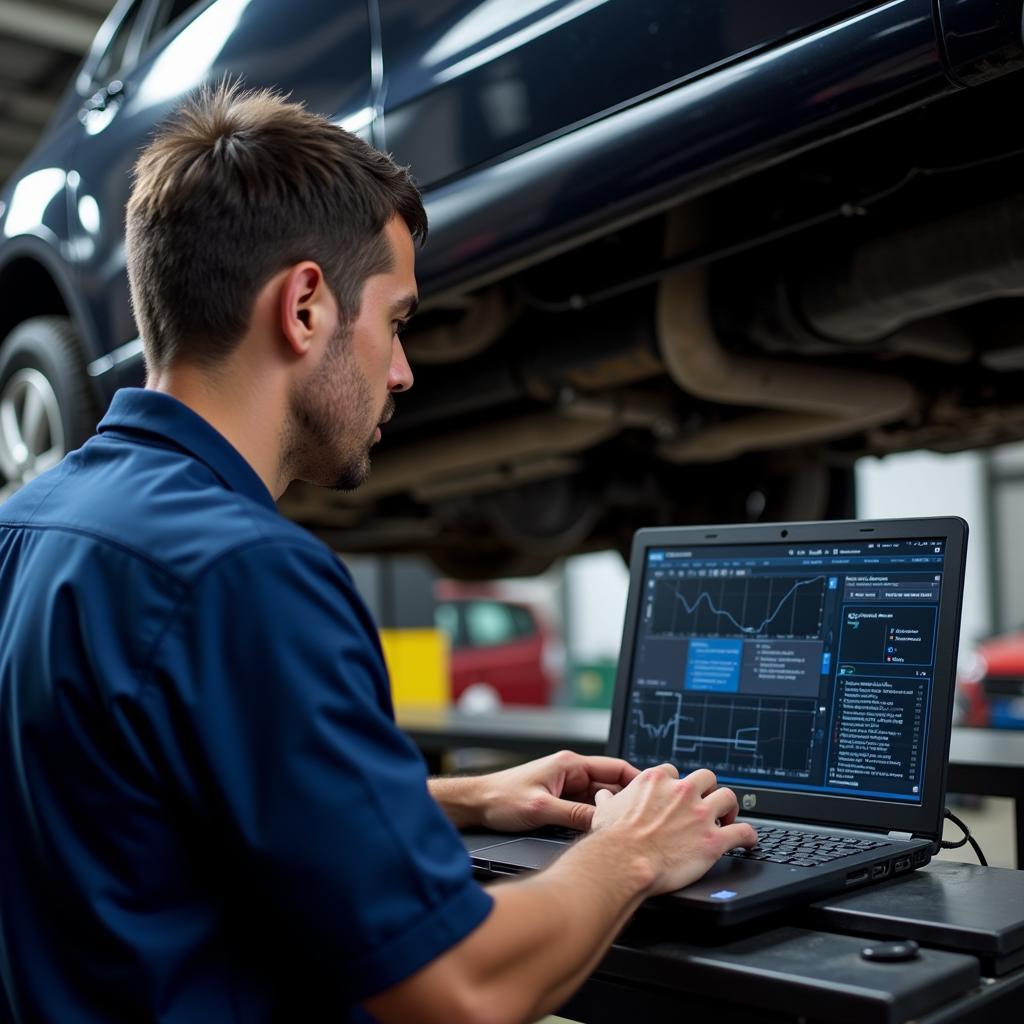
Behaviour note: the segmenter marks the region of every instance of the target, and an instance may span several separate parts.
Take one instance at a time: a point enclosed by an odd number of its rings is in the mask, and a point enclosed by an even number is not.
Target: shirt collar
[[[146,436],[190,454],[208,466],[227,487],[271,508],[276,507],[272,496],[259,476],[234,446],[208,422],[183,403],[165,393],[139,388],[124,388],[116,392],[107,412],[97,428],[99,433]]]

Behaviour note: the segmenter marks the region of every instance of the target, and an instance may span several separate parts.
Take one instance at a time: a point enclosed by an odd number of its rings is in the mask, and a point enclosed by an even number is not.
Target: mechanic
[[[681,780],[670,764],[641,772],[619,760],[564,752],[487,777],[427,780],[418,752],[394,725],[388,681],[375,628],[345,568],[326,546],[278,514],[274,503],[293,480],[350,490],[366,479],[370,450],[413,377],[397,334],[417,306],[413,251],[427,230],[421,199],[407,172],[354,136],[277,95],[226,82],[195,95],[159,132],[137,162],[127,217],[127,258],[132,297],[147,362],[147,388],[120,390],[91,440],[0,508],[0,961],[5,1019],[53,1022],[338,1020],[492,1022],[530,1020],[558,1007],[582,983],[641,899],[696,881],[725,850],[757,841],[752,827],[736,823],[736,797],[704,769]],[[551,822],[591,831],[546,872],[485,890],[476,883],[455,826],[520,830]]]

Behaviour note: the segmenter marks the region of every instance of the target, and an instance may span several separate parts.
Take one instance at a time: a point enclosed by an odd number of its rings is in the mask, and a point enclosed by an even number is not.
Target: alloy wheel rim
[[[35,477],[58,463],[65,453],[63,422],[57,396],[47,377],[36,368],[22,368],[6,382],[0,395],[0,500],[4,499]]]

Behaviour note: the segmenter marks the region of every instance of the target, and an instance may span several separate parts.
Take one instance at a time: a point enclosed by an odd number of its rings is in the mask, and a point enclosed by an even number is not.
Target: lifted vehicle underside
[[[624,550],[638,525],[840,517],[853,512],[852,465],[859,456],[922,448],[949,452],[1024,438],[1024,147],[1006,132],[1004,112],[1020,108],[1024,84],[1013,74],[852,134],[553,256],[545,254],[472,292],[432,296],[404,338],[418,384],[400,403],[367,485],[348,495],[295,486],[281,508],[343,550],[425,551],[453,575],[477,577],[540,571],[560,553],[611,547]]]

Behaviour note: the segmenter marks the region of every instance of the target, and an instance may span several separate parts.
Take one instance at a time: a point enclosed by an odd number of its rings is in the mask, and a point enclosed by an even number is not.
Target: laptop
[[[641,529],[634,537],[625,621],[607,751],[641,768],[671,761],[682,775],[706,766],[736,792],[744,819],[760,832],[754,851],[730,851],[700,880],[657,901],[722,922],[737,922],[908,872],[929,862],[941,838],[968,524],[957,518],[927,519]],[[464,837],[474,866],[486,874],[505,875],[546,867],[580,836],[556,828],[523,836],[473,832]]]

